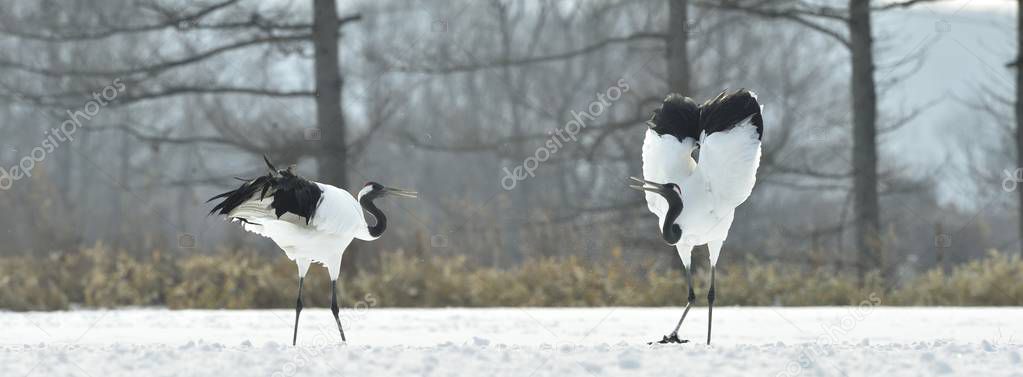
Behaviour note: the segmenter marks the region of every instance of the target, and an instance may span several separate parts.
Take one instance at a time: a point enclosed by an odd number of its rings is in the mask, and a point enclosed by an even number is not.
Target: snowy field
[[[378,376],[432,375],[439,376],[613,376],[628,375],[669,376],[923,376],[938,375],[1023,376],[1023,309],[985,308],[716,308],[713,346],[706,346],[706,307],[692,310],[681,335],[693,341],[683,345],[646,345],[671,329],[681,311],[677,308],[503,309],[347,309],[343,311],[349,344],[342,346],[329,310],[311,307],[303,311],[297,348],[290,345],[293,310],[241,311],[173,311],[157,309],[23,313],[0,312],[0,376],[70,376],[93,377],[136,376]]]

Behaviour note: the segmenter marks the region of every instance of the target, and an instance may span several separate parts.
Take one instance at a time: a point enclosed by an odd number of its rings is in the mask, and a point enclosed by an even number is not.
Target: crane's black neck
[[[665,241],[672,245],[676,244],[681,239],[682,233],[681,227],[675,223],[683,208],[683,204],[679,194],[673,191],[670,191],[666,194],[662,194],[668,203],[668,209],[665,215],[663,224],[662,225],[662,236]]]
[[[363,209],[374,217],[375,221],[375,225],[368,226],[369,235],[375,238],[380,236],[385,230],[387,226],[387,219],[385,215],[372,201],[383,195],[378,192],[370,192],[362,197],[359,201]]]

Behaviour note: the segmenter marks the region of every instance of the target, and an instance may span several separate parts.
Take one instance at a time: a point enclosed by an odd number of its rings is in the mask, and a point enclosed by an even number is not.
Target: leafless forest
[[[641,173],[640,148],[647,118],[668,92],[680,92],[701,102],[725,89],[751,88],[765,107],[764,153],[754,194],[739,210],[723,255],[724,266],[746,260],[781,262],[809,269],[864,275],[876,271],[892,284],[933,268],[979,259],[991,251],[1020,254],[1019,202],[1023,197],[1023,131],[1018,51],[1023,45],[1014,2],[907,1],[687,0],[497,1],[174,0],[6,1],[0,7],[0,206],[4,235],[0,256],[44,256],[73,252],[98,243],[144,257],[157,250],[170,257],[243,249],[276,257],[276,246],[208,214],[206,199],[263,172],[262,154],[282,165],[295,164],[303,176],[356,191],[366,180],[419,190],[420,200],[384,203],[392,225],[380,242],[358,244],[344,257],[345,268],[354,272],[381,264],[380,254],[400,249],[419,258],[462,255],[477,265],[509,268],[539,257],[571,257],[600,262],[616,251],[629,258],[655,259],[660,269],[678,268],[674,249],[663,244],[641,194],[626,187],[626,177]],[[963,78],[957,66],[938,76],[926,68],[958,54],[983,73]],[[972,21],[1007,37],[978,44],[963,32]],[[907,84],[969,80],[955,91],[937,92]],[[926,26],[906,44],[897,27],[904,19]]]

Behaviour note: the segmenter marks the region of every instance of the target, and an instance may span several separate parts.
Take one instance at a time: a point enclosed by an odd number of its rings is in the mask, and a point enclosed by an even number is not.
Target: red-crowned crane
[[[366,183],[355,198],[345,190],[334,186],[304,179],[293,172],[293,167],[278,171],[264,155],[269,171],[267,175],[246,181],[238,188],[215,196],[208,201],[222,199],[209,213],[224,215],[230,220],[240,222],[245,230],[264,236],[273,240],[298,267],[299,284],[293,344],[296,344],[298,320],[303,307],[302,288],[305,276],[312,262],[323,264],[329,271],[332,293],[331,308],[343,342],[347,341],[339,317],[339,307],[337,301],[337,281],[339,277],[343,253],[353,239],[371,241],[380,237],[387,227],[387,219],[383,212],[374,204],[374,200],[390,195],[413,198],[417,196],[416,192],[386,187],[374,182]],[[375,219],[372,226],[363,213],[368,213]]]
[[[649,121],[642,150],[644,179],[629,177],[638,183],[631,188],[644,190],[649,210],[658,217],[662,238],[669,244],[675,246],[683,264],[689,289],[686,307],[677,325],[670,335],[663,337],[660,343],[685,343],[678,336],[678,331],[696,298],[693,290],[691,269],[692,249],[698,245],[708,244],[710,264],[710,286],[708,292],[708,322],[707,345],[711,340],[712,314],[715,299],[714,270],[733,220],[735,209],[749,197],[754,186],[761,155],[761,139],[763,131],[762,110],[753,92],[744,89],[731,93],[725,92],[699,106],[692,99],[676,94],[669,94]],[[692,156],[695,150],[699,150],[698,163]]]

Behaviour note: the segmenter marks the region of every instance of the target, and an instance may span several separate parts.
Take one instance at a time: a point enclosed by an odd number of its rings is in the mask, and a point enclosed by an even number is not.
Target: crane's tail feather
[[[247,222],[255,222],[259,219],[274,219],[276,218],[274,210],[271,207],[271,200],[268,198],[260,200],[250,200],[242,203],[231,210],[227,215],[229,218],[236,219],[243,219]]]
[[[304,219],[306,224],[313,218],[322,196],[322,190],[315,184],[293,173],[291,169],[276,171],[274,165],[264,155],[264,162],[271,171],[266,175],[245,181],[237,189],[225,192],[210,198],[207,202],[220,200],[210,211],[210,215],[217,214],[249,219],[268,218],[279,219],[288,212]]]
[[[274,189],[277,185],[276,179],[271,176],[267,175],[246,182],[236,189],[222,193],[211,198],[207,202],[223,199],[212,208],[209,215],[218,214],[227,215],[240,206],[251,200],[255,199],[256,193],[260,193],[257,200],[261,200],[267,197],[267,194],[272,194]]]

